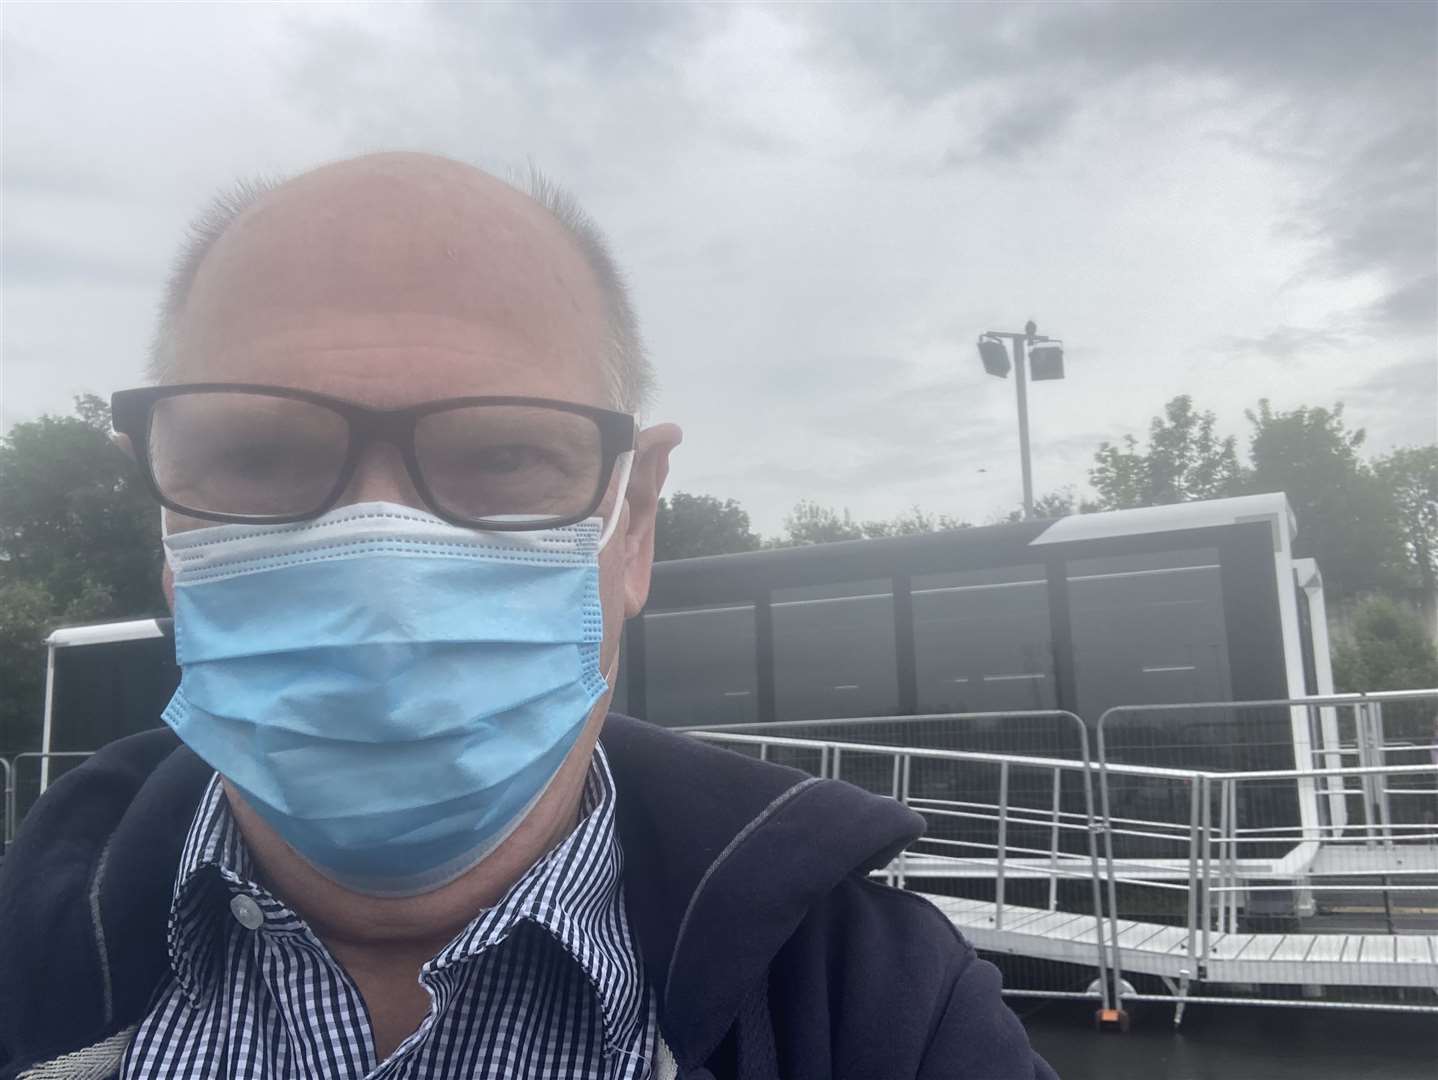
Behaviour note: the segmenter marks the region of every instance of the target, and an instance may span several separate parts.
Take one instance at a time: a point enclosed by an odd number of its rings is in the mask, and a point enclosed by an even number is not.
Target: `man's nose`
[[[339,501],[340,505],[374,501],[384,501],[424,509],[425,505],[415,487],[406,467],[402,454],[395,445],[382,441],[375,441],[365,448],[347,487]]]

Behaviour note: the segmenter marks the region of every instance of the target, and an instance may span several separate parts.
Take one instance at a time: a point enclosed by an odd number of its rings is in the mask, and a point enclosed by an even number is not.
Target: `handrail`
[[[1226,702],[1171,703],[1157,706],[1120,706],[1103,712],[1096,727],[1097,761],[1088,756],[1083,722],[1072,717],[1080,736],[1078,751],[1005,753],[991,750],[933,748],[848,738],[858,724],[897,724],[883,739],[919,732],[912,724],[1062,714],[1058,713],[927,714],[915,717],[858,717],[751,723],[687,730],[692,737],[769,756],[779,748],[807,751],[823,776],[836,778],[854,756],[891,755],[894,797],[938,822],[955,824],[896,857],[888,872],[902,888],[908,873],[972,875],[974,867],[986,867],[994,888],[993,930],[1008,926],[1007,881],[1048,880],[1049,910],[1056,910],[1059,881],[1084,877],[1082,849],[1063,851],[1063,838],[1087,830],[1100,960],[1092,995],[1118,1007],[1132,995],[1123,979],[1119,888],[1159,889],[1187,895],[1172,912],[1184,934],[1177,948],[1183,964],[1178,986],[1169,986],[1181,1003],[1221,955],[1214,952],[1221,934],[1237,932],[1251,912],[1243,894],[1291,894],[1299,912],[1319,898],[1370,886],[1383,894],[1392,933],[1392,896],[1438,893],[1438,885],[1419,884],[1430,872],[1427,855],[1401,866],[1384,855],[1364,856],[1360,844],[1418,851],[1435,836],[1433,826],[1413,822],[1408,799],[1388,809],[1388,795],[1433,799],[1438,787],[1425,781],[1438,770],[1436,763],[1395,764],[1392,755],[1425,750],[1423,735],[1390,746],[1382,736],[1382,704],[1438,699],[1438,691],[1417,690]],[[1291,708],[1297,753],[1293,768],[1226,770],[1206,762],[1199,769],[1109,761],[1111,723],[1124,714],[1238,711]],[[992,788],[963,800],[924,796],[910,789],[909,771],[914,761],[987,766],[997,771],[997,803]],[[1117,799],[1134,780],[1168,783],[1182,792],[1178,820],[1153,820],[1173,812],[1133,803],[1140,816],[1119,816]],[[1062,776],[1081,776],[1090,800],[1096,773],[1101,805],[1081,814],[1062,806]],[[1335,753],[1337,728],[1321,727],[1320,710],[1332,707],[1357,726],[1360,745],[1345,757]],[[1302,799],[1316,791],[1325,800],[1365,800],[1342,817],[1306,811]],[[1300,821],[1262,808],[1269,798],[1292,798],[1293,785],[1299,785]],[[1016,769],[1049,770],[1054,794],[1027,779],[1019,790],[1009,781]],[[1043,830],[1048,847],[1009,843],[1020,829]],[[1313,736],[1311,746],[1297,742],[1305,709]],[[1139,857],[1162,849],[1175,844],[1178,858]],[[1119,844],[1129,844],[1131,853],[1120,857]],[[940,728],[945,742],[956,733]]]
[[[51,758],[87,758],[93,755],[95,751],[28,751],[15,755],[7,764],[7,777],[5,797],[5,834],[4,839],[7,847],[14,839],[17,826],[17,786],[16,780],[20,762],[26,758],[47,761]]]
[[[754,729],[765,730],[814,727],[819,726],[852,726],[862,724],[887,723],[906,726],[926,721],[961,719],[967,721],[977,720],[1038,719],[1078,716],[1068,710],[1043,709],[1039,710],[1007,710],[982,712],[905,714],[900,715],[793,719],[768,721],[747,721],[728,724],[678,726],[669,730],[690,734],[705,731],[743,733]]]
[[[755,746],[762,757],[774,746],[820,751],[820,775],[838,779],[841,754],[891,755],[894,759],[894,795],[907,806],[911,800],[910,775],[914,759],[948,761],[996,765],[999,769],[998,836],[996,846],[996,922],[1001,928],[1006,897],[1009,776],[1011,769],[1028,767],[1053,770],[1055,810],[1058,804],[1062,772],[1077,772],[1083,789],[1083,816],[1095,928],[1101,928],[1102,908],[1098,850],[1096,840],[1093,771],[1087,727],[1080,716],[1067,710],[1031,710],[962,714],[944,713],[902,718],[907,725],[921,720],[1056,719],[1071,725],[1075,733],[1079,760],[975,751],[934,750],[833,739],[794,738],[782,735],[754,734],[752,725],[745,731],[705,729],[688,731],[691,736],[707,741]],[[1058,875],[1081,877],[1058,869],[1056,851],[1050,861],[1050,898],[1056,897]],[[1102,932],[1094,933],[1098,967],[1102,977],[1107,963]],[[845,718],[845,724],[892,722],[896,717],[878,718]],[[1110,1008],[1109,980],[1099,978],[1103,1008]],[[907,851],[898,855],[898,884],[903,887]],[[792,722],[809,727],[835,723],[831,720]],[[1056,839],[1059,833],[1056,816],[1052,834]],[[771,732],[776,725],[769,724],[763,729]]]
[[[828,745],[859,753],[887,754],[902,753],[915,758],[973,761],[998,765],[1006,762],[1037,767],[1055,768],[1082,773],[1092,768],[1087,759],[1081,760],[995,753],[984,751],[961,751],[792,737],[752,735],[740,732],[705,729],[685,729],[689,736],[707,741],[740,743],[750,745],[786,746],[814,751]],[[1153,766],[1111,765],[1110,770],[1138,776],[1182,778],[1198,775],[1195,771]]]
[[[1095,724],[1109,908],[1110,961],[1108,968],[1116,999],[1122,1000],[1122,973],[1116,881],[1120,877],[1113,849],[1115,820],[1110,803],[1111,778],[1131,773],[1133,767],[1109,761],[1108,727],[1115,717],[1183,712],[1232,712],[1268,708],[1307,709],[1311,724],[1314,708],[1352,706],[1359,764],[1344,766],[1338,750],[1330,743],[1310,747],[1314,758],[1329,761],[1329,767],[1222,771],[1210,768],[1190,770],[1188,820],[1189,898],[1187,914],[1189,971],[1200,977],[1210,954],[1213,929],[1235,932],[1242,892],[1342,892],[1345,886],[1314,883],[1312,877],[1378,876],[1392,933],[1390,897],[1397,890],[1427,892],[1438,888],[1391,883],[1405,876],[1351,866],[1339,872],[1313,872],[1320,845],[1349,840],[1388,846],[1423,838],[1390,816],[1388,777],[1434,775],[1438,764],[1388,765],[1388,752],[1405,752],[1403,747],[1388,748],[1382,736],[1382,704],[1388,702],[1436,700],[1438,690],[1413,690],[1244,701],[1115,706],[1102,713]],[[1298,785],[1300,825],[1245,829],[1240,824],[1239,785],[1283,780]],[[1320,779],[1327,779],[1325,800],[1361,796],[1364,837],[1335,836],[1347,821],[1325,823],[1318,809],[1304,810],[1305,791],[1311,798]],[[1239,858],[1239,844],[1293,844],[1288,854],[1265,870],[1248,867]],[[1147,887],[1172,888],[1170,884],[1129,878],[1130,882]],[[1216,793],[1220,813],[1216,837],[1211,809]],[[1155,835],[1154,839],[1175,844],[1179,838]],[[1376,764],[1368,764],[1364,757],[1376,750]],[[1348,777],[1358,780],[1359,790],[1349,789]],[[1300,744],[1295,726],[1295,754]],[[1178,823],[1167,826],[1178,833]]]
[[[14,835],[15,782],[13,765],[10,760],[0,757],[0,766],[3,766],[4,776],[3,790],[0,790],[0,812],[4,815],[3,828],[0,828],[0,850],[7,848]]]

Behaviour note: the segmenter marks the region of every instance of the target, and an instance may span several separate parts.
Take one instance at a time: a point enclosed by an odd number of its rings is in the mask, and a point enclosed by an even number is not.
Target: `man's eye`
[[[490,447],[476,453],[472,460],[472,466],[477,470],[495,474],[511,473],[538,467],[546,461],[545,457],[536,447],[520,444],[510,444]]]
[[[278,448],[253,445],[230,450],[222,456],[220,465],[231,472],[249,475],[261,475],[273,473],[284,467],[293,460],[290,455],[279,452]]]

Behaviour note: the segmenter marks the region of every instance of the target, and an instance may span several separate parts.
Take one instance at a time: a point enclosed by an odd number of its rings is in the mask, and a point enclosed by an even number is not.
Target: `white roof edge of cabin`
[[[91,625],[58,628],[46,638],[46,644],[51,648],[57,648],[159,638],[165,636],[157,618],[146,619]]]

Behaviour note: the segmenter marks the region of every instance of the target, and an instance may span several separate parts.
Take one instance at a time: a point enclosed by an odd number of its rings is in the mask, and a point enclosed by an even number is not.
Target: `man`
[[[183,679],[161,730],[116,743],[57,783],[30,815],[0,876],[0,1051],[8,1077],[907,1077],[1051,1077],[1000,998],[997,975],[927,902],[865,879],[920,832],[909,810],[840,783],[814,780],[607,713],[623,620],[643,608],[650,576],[656,505],[679,429],[634,424],[650,377],[623,283],[592,224],[542,181],[528,196],[475,169],[431,156],[392,153],[345,162],[225,199],[196,227],[165,301],[154,357],[157,386],[114,396],[115,429],[164,507],[166,579]]]

